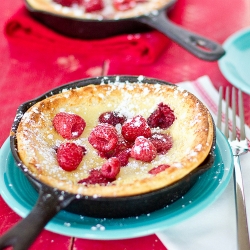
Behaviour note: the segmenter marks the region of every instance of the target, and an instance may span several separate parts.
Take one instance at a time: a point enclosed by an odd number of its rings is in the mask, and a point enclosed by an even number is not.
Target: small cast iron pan
[[[27,250],[28,248],[46,225],[60,210],[64,209],[70,212],[86,216],[102,218],[121,218],[134,216],[138,216],[142,214],[147,214],[162,208],[172,203],[187,193],[201,175],[212,166],[215,158],[214,152],[215,140],[216,139],[214,135],[213,145],[209,154],[205,161],[197,168],[182,179],[167,187],[147,193],[139,195],[124,197],[110,197],[112,198],[85,196],[81,196],[70,193],[63,190],[59,190],[45,184],[32,175],[23,164],[19,157],[17,150],[17,141],[15,135],[22,116],[28,109],[36,103],[48,97],[61,92],[64,89],[75,88],[93,84],[97,85],[103,82],[115,82],[116,76],[104,77],[81,80],[64,85],[46,93],[36,99],[24,103],[18,108],[16,117],[13,123],[10,139],[11,150],[17,166],[21,169],[34,187],[39,193],[38,201],[28,216],[22,220],[0,238],[0,249],[9,246],[13,246],[15,250]],[[137,82],[139,77],[131,76],[119,76],[120,82]],[[155,79],[145,79],[141,82],[153,84],[157,83],[170,85],[171,84]]]
[[[225,51],[220,44],[216,42],[184,29],[170,21],[170,20],[166,14],[177,0],[171,0],[162,8],[157,11],[150,12],[143,15],[129,18],[102,20],[98,20],[79,18],[74,18],[58,15],[53,13],[35,9],[29,4],[28,0],[25,1],[27,8],[32,16],[51,28],[58,32],[71,37],[86,39],[97,39],[104,38],[120,34],[140,32],[150,29],[148,27],[156,29],[161,32],[195,56],[203,60],[210,61],[215,61],[221,58],[225,53]]]

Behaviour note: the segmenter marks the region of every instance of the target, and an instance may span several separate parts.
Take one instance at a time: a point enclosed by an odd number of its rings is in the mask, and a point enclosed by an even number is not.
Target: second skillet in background
[[[142,32],[151,28],[156,29],[164,34],[177,43],[192,54],[201,59],[207,61],[215,61],[221,58],[226,53],[220,44],[216,42],[187,30],[173,23],[168,17],[166,13],[172,9],[176,1],[177,0],[167,0],[164,5],[147,12],[144,14],[127,18],[111,19],[91,19],[83,18],[80,16],[71,16],[63,15],[55,11],[48,10],[44,7],[34,4],[37,0],[25,0],[26,6],[32,16],[54,30],[67,36],[84,39],[99,39],[126,33]]]

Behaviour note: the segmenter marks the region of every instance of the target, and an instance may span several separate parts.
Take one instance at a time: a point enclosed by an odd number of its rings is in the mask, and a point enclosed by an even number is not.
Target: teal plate
[[[194,215],[216,200],[225,189],[228,184],[231,177],[233,168],[232,163],[233,161],[231,151],[227,141],[218,129],[216,133],[217,139],[215,151],[216,157],[213,167],[202,175],[186,195],[172,204],[162,209],[146,215],[121,219],[100,219],[77,215],[65,211],[61,211],[47,224],[46,229],[63,235],[71,236],[80,238],[106,240],[131,238],[149,235],[161,231]],[[0,161],[1,165],[0,172],[0,191],[3,198],[8,205],[20,216],[25,217],[30,211],[36,202],[38,195],[23,173],[15,164],[10,148],[9,139],[7,139],[0,152]]]
[[[218,61],[219,67],[222,73],[229,82],[246,93],[250,94],[250,28],[246,28],[237,32],[232,35],[224,42],[223,47],[227,53]]]

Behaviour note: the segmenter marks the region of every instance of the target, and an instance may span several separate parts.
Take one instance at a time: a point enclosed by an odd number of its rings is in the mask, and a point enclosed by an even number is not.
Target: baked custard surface
[[[70,193],[100,197],[123,197],[142,194],[168,186],[183,178],[201,164],[211,151],[215,134],[212,117],[206,107],[192,94],[175,85],[119,82],[96,85],[89,85],[73,89],[65,89],[60,93],[47,98],[33,105],[23,116],[17,130],[17,146],[20,159],[35,178],[48,185]],[[155,159],[149,163],[144,162],[130,158],[127,166],[122,167],[115,181],[107,185],[94,184],[90,185],[78,184],[80,180],[88,177],[91,169],[100,168],[106,160],[100,157],[88,141],[89,134],[98,123],[98,119],[101,114],[108,111],[114,111],[119,112],[129,117],[140,115],[146,118],[156,109],[160,102],[169,105],[174,112],[176,119],[172,125],[166,130],[156,128],[151,131],[163,133],[169,133],[173,139],[173,146],[165,155],[157,155]],[[86,127],[79,138],[70,140],[63,139],[55,130],[52,123],[53,118],[60,112],[74,113],[82,117],[86,122]],[[59,167],[56,157],[56,148],[68,140],[85,147],[87,152],[76,170],[69,172]],[[149,170],[162,164],[169,164],[169,168],[155,175],[149,174]]]
[[[151,0],[137,3],[134,8],[123,11],[116,10],[112,5],[112,0],[104,0],[104,9],[99,11],[95,11],[90,13],[86,13],[82,8],[78,6],[68,7],[62,6],[56,3],[51,0],[26,0],[29,5],[35,10],[45,12],[64,17],[79,19],[88,19],[97,20],[101,21],[102,19],[113,20],[128,18],[132,18],[151,13],[156,13],[159,9],[163,8],[171,2],[171,0]]]

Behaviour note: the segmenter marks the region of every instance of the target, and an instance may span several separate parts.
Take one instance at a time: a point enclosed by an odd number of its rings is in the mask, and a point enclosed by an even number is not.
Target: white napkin
[[[184,221],[158,233],[156,234],[168,250],[237,250],[235,207],[234,195],[233,178],[232,178],[228,186],[221,196],[213,203],[199,213],[189,218]],[[208,76],[204,76],[192,82],[185,82],[177,84],[197,96],[209,109],[214,118],[216,124],[217,106],[219,95]],[[241,163],[244,179],[243,177],[246,200],[248,219],[249,230],[250,228],[250,152],[241,157]],[[250,138],[250,129],[246,125],[246,134],[249,141]]]

